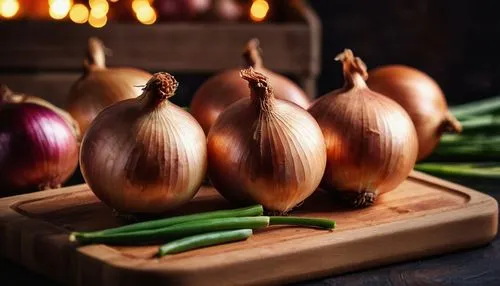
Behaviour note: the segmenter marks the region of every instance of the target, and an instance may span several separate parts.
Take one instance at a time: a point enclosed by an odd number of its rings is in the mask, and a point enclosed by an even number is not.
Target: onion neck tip
[[[260,47],[260,43],[258,39],[256,38],[252,38],[254,39],[249,40],[246,45],[243,53],[243,57],[247,65],[251,67],[259,69],[260,68],[262,68],[262,56],[261,58],[262,51]]]
[[[445,119],[444,119],[442,128],[444,132],[455,133],[461,133],[463,128],[461,124],[452,113],[448,111],[445,116]]]
[[[179,84],[175,78],[175,77],[168,73],[164,72],[158,72],[153,75],[146,85],[143,90],[147,93],[151,93],[155,96],[157,101],[160,102],[168,98],[172,97],[175,93],[177,89]]]
[[[345,49],[342,53],[338,54],[335,58],[336,61],[342,62],[343,67],[343,71],[345,82],[348,87],[367,87],[365,82],[368,78],[367,66],[359,57],[355,57],[351,49]]]
[[[274,96],[273,90],[269,83],[268,78],[263,74],[256,71],[251,67],[247,69],[243,69],[240,71],[240,75],[243,79],[247,81],[251,92],[251,96],[254,101],[261,110],[270,110]]]
[[[88,41],[87,53],[86,57],[84,61],[84,67],[87,72],[93,69],[102,69],[106,68],[105,58],[107,49],[106,48],[101,40],[95,37],[91,37]]]

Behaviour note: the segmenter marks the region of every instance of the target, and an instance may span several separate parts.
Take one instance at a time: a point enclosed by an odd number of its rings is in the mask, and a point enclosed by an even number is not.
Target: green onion
[[[272,225],[280,224],[322,228],[325,229],[333,229],[335,226],[335,222],[327,219],[315,218],[307,218],[287,216],[282,217],[274,216],[259,216],[255,217],[244,217],[222,218],[204,219],[177,224],[162,228],[136,231],[132,232],[112,233],[102,234],[104,233],[72,233],[70,236],[70,241],[78,241],[81,243],[106,243],[110,244],[135,243],[148,243],[162,240],[167,241],[171,240],[209,232],[242,229],[254,229],[266,227]]]
[[[155,229],[167,227],[173,225],[197,220],[217,218],[238,217],[261,216],[263,213],[263,209],[262,205],[255,205],[237,209],[213,211],[173,217],[149,221],[127,225],[120,227],[108,229],[100,231],[81,233],[74,233],[76,234],[89,237],[91,236],[130,232]]]
[[[221,231],[202,234],[187,237],[177,240],[172,241],[160,247],[158,254],[159,257],[169,254],[173,254],[182,252],[194,249],[226,243],[244,240],[252,235],[252,229],[238,229],[240,230]]]
[[[314,218],[299,217],[287,216],[270,216],[270,225],[289,225],[309,227],[315,227],[325,229],[335,229],[336,222],[328,219]]]
[[[415,169],[424,172],[435,175],[471,177],[491,178],[496,179],[500,179],[500,163],[420,163],[415,166]]]
[[[489,113],[498,112],[500,109],[500,95],[495,97],[489,98],[468,103],[450,108],[451,112],[457,119],[462,120],[470,118],[471,116],[482,115]]]
[[[209,232],[227,230],[231,230],[248,228],[253,229],[265,227],[269,225],[269,217],[265,216],[257,216],[255,217],[216,218],[210,219],[204,219],[177,224],[162,228],[148,230],[144,230],[132,232],[105,234],[94,234],[90,235],[83,233],[74,233],[70,235],[70,241],[78,241],[81,243],[106,243],[110,244],[135,243],[148,243],[158,241],[166,241]]]
[[[469,119],[461,121],[462,129],[462,134],[482,134],[480,133],[487,134],[497,134],[500,129],[500,115],[487,114],[489,115],[486,115],[473,117]]]

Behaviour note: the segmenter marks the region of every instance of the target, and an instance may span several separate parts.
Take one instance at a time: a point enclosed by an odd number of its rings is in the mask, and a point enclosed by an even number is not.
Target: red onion
[[[11,102],[5,99],[0,104],[0,187],[3,191],[7,190],[19,193],[40,189],[57,188],[73,174],[78,162],[78,144],[74,133],[67,121],[56,112],[45,106],[30,102]]]

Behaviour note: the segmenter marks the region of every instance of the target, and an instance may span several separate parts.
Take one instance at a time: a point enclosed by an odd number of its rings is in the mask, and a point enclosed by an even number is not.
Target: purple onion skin
[[[71,176],[76,168],[78,161],[78,145],[76,139],[67,123],[55,112],[45,107],[30,103],[22,103],[20,104],[6,104],[0,105],[0,195],[22,193],[34,191],[41,189],[56,188]]]

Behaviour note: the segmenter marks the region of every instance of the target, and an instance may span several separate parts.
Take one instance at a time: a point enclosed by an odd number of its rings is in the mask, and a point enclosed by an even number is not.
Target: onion
[[[320,129],[317,123],[305,110],[294,104],[275,98],[268,78],[251,68],[241,71],[241,75],[248,83],[251,90],[250,95],[238,101],[226,109],[219,117],[209,133],[207,146],[209,167],[209,176],[215,188],[228,200],[238,203],[259,203],[269,210],[286,212],[301,202],[314,192],[322,178],[326,162],[325,143]]]
[[[198,190],[206,173],[206,139],[202,129],[193,117],[181,108],[166,100],[173,96],[179,83],[169,73],[157,73],[148,81],[143,93],[140,97],[119,102],[103,110],[95,119],[84,136],[81,147],[80,161],[83,177],[97,197],[110,207],[125,213],[160,213],[178,206],[190,200]]]
[[[415,126],[418,137],[419,144],[418,161],[430,155],[439,142],[441,135],[445,132],[452,132],[457,133],[461,132],[461,124],[449,111],[445,97],[438,84],[428,75],[416,69],[410,67],[399,65],[391,65],[374,69],[369,72],[368,86],[373,90],[391,98],[397,102],[407,111]]]
[[[205,13],[210,7],[212,0],[160,0],[155,2],[154,4],[157,8],[158,12],[160,16],[164,20],[174,21],[179,20],[188,20],[192,19],[201,14]]]
[[[69,113],[64,110],[59,108],[47,101],[35,96],[19,93],[15,93],[9,89],[6,85],[0,83],[0,105],[4,103],[32,103],[43,106],[55,112],[64,119],[71,128],[75,137],[76,138],[80,138],[81,132],[78,123]]]
[[[207,135],[209,130],[221,112],[227,107],[238,100],[249,96],[248,87],[244,80],[240,80],[240,69],[231,69],[222,72],[208,79],[196,92],[191,103],[190,110],[193,115],[198,121],[204,130]],[[257,71],[266,75],[269,79],[270,83],[274,88],[274,94],[278,99],[287,100],[296,104],[304,108],[308,108],[310,103],[308,96],[294,83],[290,80],[263,67],[261,56],[260,57],[259,43],[257,39],[252,39],[247,44],[243,55],[247,65],[252,67]]]
[[[101,41],[96,38],[89,38],[88,45],[87,57],[84,61],[84,74],[77,82],[73,84],[70,91],[68,104],[66,108],[69,112],[77,121],[83,134],[86,131],[90,123],[101,110],[109,105],[122,100],[136,97],[142,93],[141,87],[150,79],[151,74],[141,70],[129,68],[106,68],[105,63],[105,58],[104,47]]]
[[[241,5],[233,0],[214,0],[212,5],[211,12],[215,18],[220,20],[227,21],[237,21],[242,17],[243,13],[243,9]]]
[[[77,129],[73,129],[71,123],[75,123],[68,114],[45,101],[37,98],[11,92],[7,87],[2,85],[0,89],[0,189],[5,190],[10,190],[16,193],[30,192],[39,189],[57,188],[73,174],[78,162],[78,149],[76,135]]]
[[[378,195],[392,190],[404,180],[412,169],[416,160],[418,145],[415,129],[408,115],[402,107],[394,101],[369,89],[364,80],[367,76],[365,64],[358,58],[354,58],[352,51],[347,49],[335,59],[342,61],[345,84],[343,88],[331,92],[321,97],[309,110],[322,129],[327,148],[327,166],[322,182],[322,186],[329,191],[333,191],[351,205],[363,207],[372,204]]]

